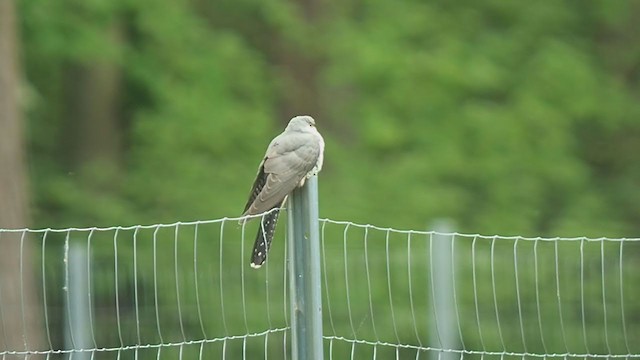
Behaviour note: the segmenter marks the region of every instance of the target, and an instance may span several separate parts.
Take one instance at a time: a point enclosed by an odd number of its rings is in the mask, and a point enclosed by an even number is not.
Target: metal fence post
[[[64,335],[65,339],[66,349],[75,351],[68,354],[66,358],[76,360],[87,360],[92,356],[90,352],[80,351],[74,352],[78,350],[87,349],[91,347],[89,319],[91,309],[91,305],[86,297],[89,292],[88,281],[90,275],[87,271],[87,264],[88,260],[87,255],[86,245],[78,242],[73,241],[67,244],[67,266],[68,278],[65,289],[68,293],[65,299],[65,311],[67,320],[64,325],[65,329]]]
[[[313,176],[307,180],[305,186],[294,190],[288,201],[288,225],[287,229],[288,241],[288,262],[292,342],[291,344],[292,356],[293,360],[318,360],[323,359],[322,314],[320,269],[320,248],[318,210],[318,190],[317,177]]]
[[[443,349],[458,349],[458,334],[456,328],[456,314],[454,296],[454,269],[457,265],[450,262],[454,259],[452,245],[453,237],[445,234],[452,233],[454,228],[452,221],[447,219],[438,219],[433,222],[432,228],[436,231],[432,238],[432,258],[433,262],[432,267],[433,274],[432,279],[434,292],[431,299],[432,305],[435,311],[435,316],[431,319],[430,344],[435,347],[439,347]],[[456,354],[451,352],[433,352],[431,358],[435,360],[454,360],[460,357]]]

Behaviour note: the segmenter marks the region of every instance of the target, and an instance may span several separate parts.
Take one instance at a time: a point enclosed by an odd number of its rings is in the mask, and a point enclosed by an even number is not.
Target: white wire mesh
[[[640,272],[635,269],[640,251],[640,239],[536,238],[448,234],[414,230],[406,231],[325,219],[321,221],[322,273],[325,358],[344,359],[493,358],[640,358]],[[240,226],[235,217],[215,220],[131,227],[0,230],[0,241],[11,237],[20,242],[16,255],[21,286],[17,290],[0,283],[0,339],[2,359],[17,358],[86,359],[281,359],[290,357],[284,229],[279,230],[266,265],[259,271],[250,270],[248,256],[256,225]],[[445,304],[431,299],[442,292],[434,278],[447,263],[452,285],[448,305],[453,304],[453,317],[443,316]],[[27,286],[36,286],[40,310],[34,312],[24,302],[11,305],[3,302],[11,291],[22,294]],[[32,313],[41,313],[44,339],[39,342],[25,332]],[[22,267],[22,249],[31,245],[35,280],[25,279]],[[446,241],[451,250],[444,260],[434,249],[434,243]],[[9,348],[2,338],[17,332],[24,341]],[[79,249],[84,261],[79,270],[72,259]],[[19,314],[22,324],[8,323],[9,313]],[[78,284],[84,285],[81,298],[73,300]],[[454,342],[448,341],[447,327],[453,328]],[[77,323],[73,317],[84,312],[83,322]],[[92,310],[83,312],[82,303]],[[87,276],[76,278],[79,271]]]
[[[640,239],[539,238],[488,236],[395,229],[324,219],[321,225],[323,260],[325,326],[324,331],[329,359],[344,359],[489,358],[640,358],[640,324],[640,273],[636,268],[640,246]],[[434,286],[434,275],[443,270],[433,266],[441,262],[434,250],[435,241],[446,241],[450,247],[445,259],[453,286],[446,303],[431,300],[441,289]],[[446,325],[451,325],[455,344],[444,343]],[[453,304],[453,315],[443,320],[443,307]]]
[[[253,243],[255,224],[239,225],[237,217],[217,220],[143,226],[92,228],[0,230],[0,238],[18,235],[23,245],[34,247],[36,278],[27,285],[37,287],[44,328],[41,346],[29,340],[30,334],[22,334],[23,342],[8,348],[6,343],[0,351],[1,358],[28,358],[125,359],[176,359],[246,359],[265,358],[282,359],[287,350],[288,310],[285,305],[286,293],[284,273],[284,240],[277,239],[268,263],[261,271],[251,271],[245,249]],[[0,284],[0,312],[27,313],[31,310],[22,304],[11,306],[2,302],[3,294],[16,290]],[[93,310],[86,312],[79,323],[75,318],[82,312],[74,298],[79,286],[83,294],[79,301]],[[25,327],[5,321],[6,316],[0,318],[3,335],[10,331],[22,331]],[[71,260],[79,248],[85,263],[79,267]],[[87,274],[79,285],[74,277],[79,271]]]

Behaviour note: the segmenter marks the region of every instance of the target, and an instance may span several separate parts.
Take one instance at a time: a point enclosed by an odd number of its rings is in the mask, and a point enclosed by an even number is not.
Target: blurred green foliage
[[[35,223],[38,227],[155,223],[239,215],[265,147],[291,117],[304,112],[314,116],[326,140],[325,167],[320,177],[320,216],[402,228],[423,229],[433,218],[454,218],[461,232],[566,236],[636,236],[640,231],[640,166],[636,165],[640,146],[640,30],[635,21],[640,14],[638,2],[601,0],[520,2],[492,0],[480,1],[276,1],[22,0],[20,6],[27,83],[26,94]],[[76,87],[81,78],[101,89],[102,69],[119,78],[109,106],[114,115],[98,121],[109,122],[116,132],[103,134],[114,154],[78,160],[89,149],[81,124],[93,122],[94,107],[79,113],[84,97],[102,100],[101,94]]]
[[[322,216],[418,228],[435,216],[456,218],[463,230],[530,235],[637,235],[640,170],[634,156],[640,149],[638,89],[639,30],[631,23],[637,7],[628,2],[590,1],[585,2],[513,4],[496,1],[426,2],[352,1],[322,4],[309,15],[304,2],[216,1],[212,2],[76,1],[22,1],[29,95],[29,113],[38,224],[47,225],[128,222],[205,218],[237,214],[264,147],[293,114],[313,111],[327,140],[327,164],[321,183]],[[68,144],[75,141],[68,128],[85,119],[71,120],[74,65],[90,67],[106,63],[116,65],[124,80],[118,91],[117,123],[122,139],[121,169],[114,172],[93,164],[71,165]],[[116,40],[108,35],[112,26],[121,33]],[[312,75],[300,75],[299,66]]]

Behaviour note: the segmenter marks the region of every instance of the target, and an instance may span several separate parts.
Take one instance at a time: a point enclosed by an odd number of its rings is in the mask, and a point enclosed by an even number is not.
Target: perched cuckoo
[[[252,188],[242,216],[255,215],[267,212],[262,218],[252,253],[251,268],[259,268],[264,263],[275,231],[280,209],[286,200],[288,195],[297,187],[303,186],[306,179],[316,174],[321,170],[323,162],[324,140],[316,128],[314,119],[309,116],[297,116],[292,118],[283,132],[271,141],[259,166],[257,175]]]

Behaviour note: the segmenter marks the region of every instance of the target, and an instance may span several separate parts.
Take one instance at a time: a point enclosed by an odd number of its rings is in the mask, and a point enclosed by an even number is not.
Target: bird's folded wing
[[[243,213],[246,214],[248,210],[258,195],[266,184],[267,180],[267,175],[264,171],[264,160],[259,167],[258,173],[254,182],[251,189],[250,193],[249,198],[244,208]]]
[[[315,166],[319,152],[318,147],[311,143],[303,143],[299,147],[286,149],[283,147],[278,150],[291,150],[289,151],[274,151],[268,152],[259,172],[253,188],[248,202],[245,209],[244,215],[255,215],[269,210],[279,203],[297,186],[310,170]]]

